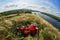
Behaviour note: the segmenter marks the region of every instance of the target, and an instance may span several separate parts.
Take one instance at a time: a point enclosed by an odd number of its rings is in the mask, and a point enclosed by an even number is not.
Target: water
[[[35,13],[38,15],[49,22],[50,23],[54,26],[59,30],[60,30],[60,22],[59,22],[52,18],[46,15],[39,13]]]

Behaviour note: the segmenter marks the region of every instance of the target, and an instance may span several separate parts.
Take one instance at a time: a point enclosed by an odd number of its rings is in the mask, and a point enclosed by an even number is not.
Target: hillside
[[[30,25],[30,24],[35,22],[39,25],[37,26],[39,29],[39,33],[37,34],[33,37],[29,35],[28,37],[24,37],[24,40],[60,40],[60,32],[55,28],[53,27],[55,26],[53,26],[49,23],[40,17],[36,15],[32,14],[28,14],[22,13],[18,15],[17,14],[9,15],[2,17],[0,17],[0,40],[19,40],[17,39],[23,36],[19,35],[21,36],[16,35],[14,30],[16,30],[14,29],[20,25],[26,25],[24,26]],[[29,27],[30,26],[28,26],[28,27]]]
[[[26,9],[18,9],[16,10],[11,10],[0,13],[0,16],[5,16],[9,15],[14,14],[26,13],[30,13],[34,10]]]

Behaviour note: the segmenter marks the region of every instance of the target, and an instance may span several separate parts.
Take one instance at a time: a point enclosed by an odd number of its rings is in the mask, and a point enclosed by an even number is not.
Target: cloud
[[[48,12],[48,13],[57,13],[57,10],[54,4],[50,3],[50,2],[48,2],[48,0],[41,0],[39,1],[40,3],[39,4],[31,4],[31,3],[26,2],[27,0],[25,1],[23,0],[23,1],[17,1],[17,2],[8,3],[4,5],[3,7],[0,7],[0,9],[1,11],[0,12],[3,12],[3,11],[13,10],[13,9],[22,9],[22,8],[27,8],[27,9],[34,9],[34,10],[39,10],[39,11]],[[29,1],[32,1],[32,0]],[[34,1],[34,0],[33,0]]]

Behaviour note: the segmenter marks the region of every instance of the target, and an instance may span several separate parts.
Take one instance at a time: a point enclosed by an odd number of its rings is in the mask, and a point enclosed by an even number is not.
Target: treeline
[[[60,18],[54,15],[42,12],[41,13],[51,17],[52,18],[58,21],[59,22],[60,22]]]
[[[16,14],[25,13],[31,13],[31,11],[27,9],[19,9],[17,10],[13,10],[0,13],[0,16],[4,16],[12,14]]]

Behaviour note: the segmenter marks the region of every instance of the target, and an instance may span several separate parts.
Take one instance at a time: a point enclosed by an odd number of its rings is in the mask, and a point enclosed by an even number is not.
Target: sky
[[[8,4],[8,3],[21,1],[29,3],[32,3],[39,4],[39,3],[41,0],[0,0],[0,5]],[[47,1],[55,5],[57,8],[58,9],[60,10],[60,0],[42,0],[43,1]]]
[[[52,2],[60,11],[60,0],[50,0],[51,4]]]
[[[23,7],[23,8],[28,8],[31,7],[32,9],[42,10],[42,11],[46,11],[44,9],[46,8],[48,10],[49,9],[49,11],[52,11],[52,10],[57,10],[57,11],[60,11],[60,0],[0,0],[0,13],[1,11],[10,10],[10,9],[15,9],[16,8],[16,9],[22,8]],[[36,6],[38,6],[36,7]],[[44,8],[44,7],[46,7]],[[28,7],[27,7],[28,6]],[[40,7],[41,7],[41,8]],[[40,9],[39,8],[40,8]]]

